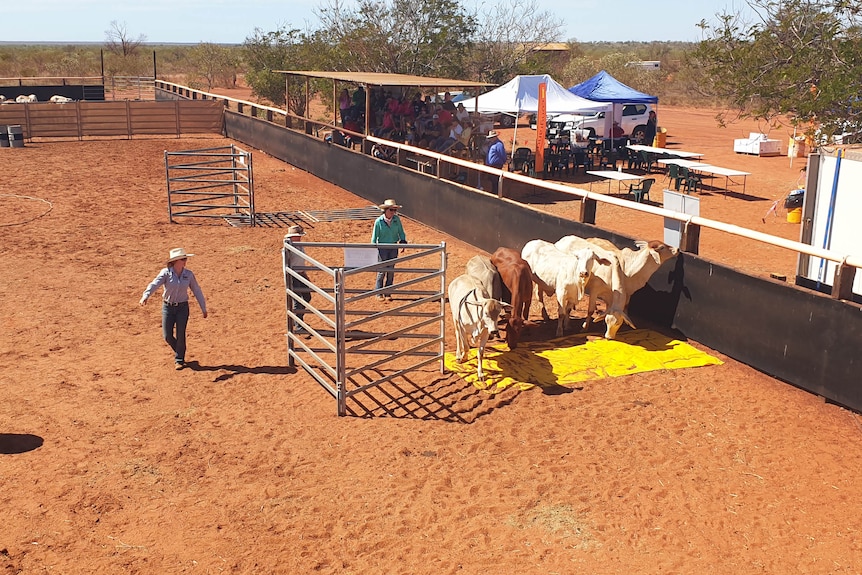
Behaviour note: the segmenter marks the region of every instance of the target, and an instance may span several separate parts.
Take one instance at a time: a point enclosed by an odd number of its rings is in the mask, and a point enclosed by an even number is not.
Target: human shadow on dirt
[[[228,380],[239,374],[254,374],[277,375],[293,374],[297,372],[297,367],[279,366],[256,366],[252,367],[240,365],[202,365],[196,361],[190,361],[185,364],[187,369],[198,372],[221,371],[225,372],[215,378],[215,382]]]
[[[42,437],[32,434],[0,433],[0,454],[19,454],[35,450],[39,448],[43,445],[44,441]]]

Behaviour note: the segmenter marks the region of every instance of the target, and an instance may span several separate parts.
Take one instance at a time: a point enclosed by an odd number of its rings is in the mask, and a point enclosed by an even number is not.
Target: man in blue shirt
[[[175,248],[170,250],[166,266],[146,288],[139,303],[143,307],[152,293],[160,286],[164,286],[162,313],[162,323],[163,337],[174,352],[175,368],[179,370],[185,366],[186,341],[186,331],[189,318],[189,288],[199,303],[204,319],[208,316],[205,300],[201,289],[192,271],[185,267],[187,259],[195,254],[187,254],[183,248]]]
[[[488,145],[488,149],[485,160],[485,164],[495,168],[502,169],[507,160],[507,156],[504,145],[498,136],[498,133],[494,130],[490,130],[486,137],[486,142]],[[491,190],[494,194],[498,194],[498,188],[499,178],[495,175],[490,176],[491,184]]]

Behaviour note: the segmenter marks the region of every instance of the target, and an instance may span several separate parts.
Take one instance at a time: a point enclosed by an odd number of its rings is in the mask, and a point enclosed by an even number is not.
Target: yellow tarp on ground
[[[471,349],[468,360],[459,364],[452,353],[445,353],[445,366],[480,389],[499,391],[513,385],[523,389],[539,386],[573,385],[580,382],[662,369],[673,369],[722,364],[721,360],[703,352],[686,343],[650,330],[641,329],[618,333],[616,341],[597,338],[588,339],[585,335],[570,336],[543,342],[523,342],[514,350],[509,350],[506,344],[502,343],[487,347],[483,364],[486,382],[478,382],[475,348]]]

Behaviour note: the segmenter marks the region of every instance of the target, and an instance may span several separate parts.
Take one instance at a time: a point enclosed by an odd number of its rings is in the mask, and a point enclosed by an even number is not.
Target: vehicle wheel
[[[499,122],[502,128],[511,128],[514,126],[515,118],[507,115],[501,115]]]
[[[645,143],[644,141],[646,133],[644,126],[637,126],[632,132],[631,137],[632,141],[633,141],[637,144],[641,144],[652,145],[652,143]]]

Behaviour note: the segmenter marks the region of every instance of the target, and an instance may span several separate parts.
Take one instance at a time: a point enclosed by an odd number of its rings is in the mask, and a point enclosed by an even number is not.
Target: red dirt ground
[[[0,237],[0,364],[4,393],[0,409],[0,573],[496,573],[683,574],[700,573],[829,574],[862,572],[862,484],[859,416],[715,353],[725,365],[589,381],[563,395],[512,389],[492,395],[433,369],[412,374],[391,391],[413,411],[383,405],[367,417],[337,417],[335,402],[305,372],[287,369],[280,250],[284,229],[169,224],[167,217],[163,152],[227,145],[222,137],[37,143],[0,151],[5,161]],[[716,129],[712,112],[662,107],[658,116],[672,146],[704,152],[712,163],[751,171],[745,197],[704,194],[702,215],[797,240],[799,227],[781,217],[760,221],[772,202],[796,187],[801,160],[736,156],[731,141],[758,129],[753,124]],[[180,245],[197,255],[188,261],[209,300],[209,319],[193,305],[188,337],[191,368],[176,373],[160,333],[159,305],[137,306],[141,292],[162,266],[169,249]],[[261,211],[363,207],[368,202],[254,150],[257,207]],[[760,274],[793,274],[796,255],[704,231],[702,254]],[[448,243],[450,271],[460,270],[477,249],[411,220],[410,205],[403,209],[410,242]],[[661,220],[600,208],[599,223],[646,239],[661,238]],[[317,223],[307,240],[365,242],[370,236],[370,221]],[[535,207],[566,212],[568,203],[539,198]]]

